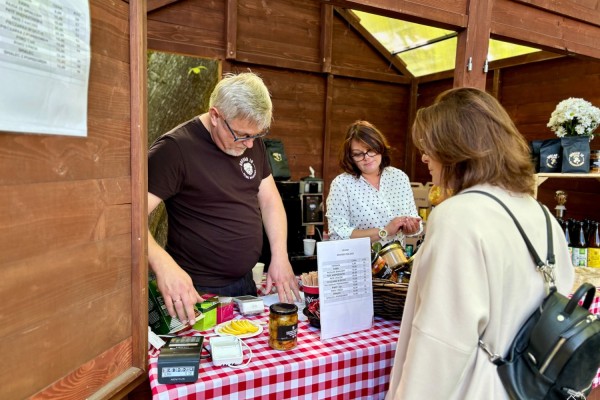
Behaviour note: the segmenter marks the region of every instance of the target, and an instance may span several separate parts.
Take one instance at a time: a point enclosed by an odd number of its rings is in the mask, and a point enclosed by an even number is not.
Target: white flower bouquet
[[[560,102],[552,113],[549,121],[547,125],[558,137],[577,136],[588,136],[590,141],[593,139],[595,129],[600,125],[600,109],[594,106],[589,102],[580,98],[569,98]]]

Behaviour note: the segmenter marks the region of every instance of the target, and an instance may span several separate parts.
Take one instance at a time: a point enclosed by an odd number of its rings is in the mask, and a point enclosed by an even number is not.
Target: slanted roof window
[[[373,14],[352,10],[360,20],[361,25],[366,29],[389,51],[404,62],[411,73],[416,77],[454,69],[457,43],[457,32],[399,20]],[[533,48],[491,39],[489,47],[488,61],[498,60],[535,52],[541,50]]]

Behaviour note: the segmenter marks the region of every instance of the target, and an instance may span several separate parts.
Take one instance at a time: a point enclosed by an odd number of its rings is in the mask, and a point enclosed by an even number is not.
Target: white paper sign
[[[81,136],[87,136],[87,95],[91,54],[90,47],[90,17],[88,0],[0,0],[0,85],[3,94],[0,98],[0,130],[4,131]]]
[[[317,259],[319,282],[319,297],[321,332],[321,341],[331,338],[371,328],[374,320],[372,282],[370,256],[370,238],[359,238],[356,239],[317,242]]]

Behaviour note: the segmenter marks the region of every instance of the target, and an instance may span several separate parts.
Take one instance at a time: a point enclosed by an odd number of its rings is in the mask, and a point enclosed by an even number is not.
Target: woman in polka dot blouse
[[[418,216],[413,194],[408,177],[404,172],[390,165],[389,146],[383,134],[373,125],[366,121],[356,121],[348,127],[339,166],[346,172],[339,175],[332,181],[326,203],[328,223],[331,239],[343,239],[369,237],[372,243],[379,240],[382,244],[395,240],[403,241],[404,235],[416,235],[422,231],[421,220]]]

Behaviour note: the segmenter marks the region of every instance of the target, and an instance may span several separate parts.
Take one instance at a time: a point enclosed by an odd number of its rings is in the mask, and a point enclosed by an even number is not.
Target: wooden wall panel
[[[91,0],[90,4],[91,20],[91,62],[88,95],[88,137],[0,133],[0,202],[5,206],[0,218],[0,265],[4,275],[0,283],[0,302],[5,309],[0,326],[1,353],[3,358],[0,374],[9,378],[0,387],[0,398],[11,399],[46,396],[47,387],[56,390],[46,398],[86,398],[132,367],[132,224],[129,44],[129,4],[123,1]],[[106,351],[113,357],[108,364],[99,359]]]
[[[512,0],[495,0],[493,5],[491,34],[512,41],[551,51],[553,50],[562,54],[578,54],[589,57],[600,58],[600,48],[595,44],[600,36],[600,28],[597,17],[595,25],[554,14],[545,10],[529,6],[521,2],[516,2]],[[600,15],[600,11],[596,10],[592,15]]]
[[[393,66],[365,40],[359,36],[349,23],[344,20],[336,13],[334,13],[333,24],[333,28],[332,65],[334,66],[356,70],[365,70],[370,72],[389,73],[395,75],[399,74]]]
[[[291,2],[272,0],[247,0],[238,2],[238,17],[237,60],[244,62],[255,62],[255,58],[260,56],[291,61],[313,63],[317,66],[321,63],[320,56],[321,8],[320,3],[310,0],[300,0]]]
[[[566,57],[500,69],[498,88],[498,97],[520,131],[528,141],[542,139],[556,138],[555,134],[546,126],[552,112],[560,101],[570,97],[581,97],[600,107],[600,94],[597,89],[600,85],[600,61],[589,61]],[[539,187],[538,198],[552,210],[556,204],[554,194],[557,189],[566,190],[569,195],[567,207],[567,217],[600,219],[600,209],[589,205],[600,204],[600,182],[594,179],[550,179]],[[418,109],[431,104],[436,96],[443,91],[452,87],[452,82],[447,80],[419,84]],[[417,160],[414,181],[423,182],[430,180],[430,176],[425,166]],[[600,141],[597,139],[591,142],[591,149],[600,149]],[[492,76],[488,73],[487,91],[492,92]]]
[[[147,17],[147,37],[149,49],[206,57],[224,58],[225,44],[225,1],[183,0],[149,13]]]
[[[338,166],[339,154],[345,135],[347,126],[353,122],[360,119],[367,120],[373,124],[386,136],[392,149],[392,165],[404,169],[404,157],[405,151],[408,103],[410,98],[410,87],[403,85],[392,85],[384,83],[342,78],[336,78],[333,82],[333,97],[331,114],[330,151],[326,158],[326,162],[330,165],[329,176],[325,177],[325,184],[328,189],[331,180],[341,172]]]
[[[416,105],[417,110],[432,104],[437,96],[444,91],[453,88],[453,81],[451,78],[442,80],[419,84],[418,88],[417,107]],[[420,153],[417,153],[415,160],[415,164],[413,169],[414,173],[411,180],[415,182],[426,183],[431,181],[431,176],[426,165],[421,160]],[[410,134],[408,135],[406,140],[411,140]]]
[[[570,97],[584,98],[600,108],[600,61],[588,61],[569,58],[562,58],[502,70],[500,88],[501,101],[515,122],[518,128],[528,141],[542,139],[556,138],[555,134],[546,126],[551,114],[559,102]],[[552,210],[556,204],[554,196],[556,190],[564,190],[568,192],[567,212],[566,216],[578,219],[589,218],[600,220],[600,209],[590,204],[600,204],[600,181],[593,179],[550,179],[538,188],[538,198]],[[600,149],[600,141],[596,139],[590,143],[592,149]]]
[[[323,120],[325,97],[325,80],[320,75],[299,72],[261,68],[253,68],[253,70],[262,76],[271,93],[274,106],[274,119],[272,124],[270,137],[282,139],[292,174],[292,180],[296,180],[309,175],[309,167],[312,166],[315,171],[317,177],[322,177],[323,143]]]

